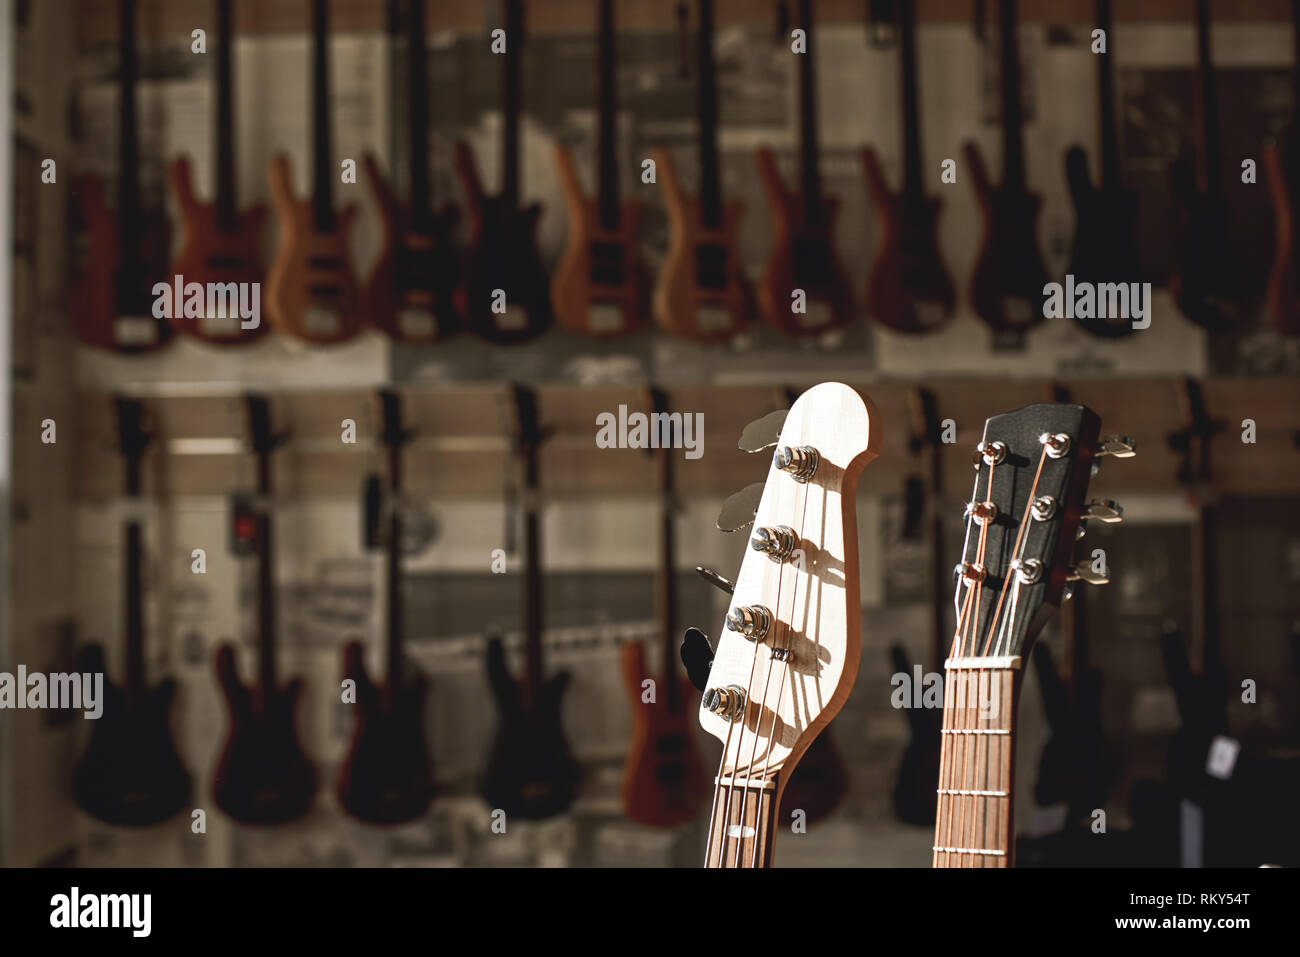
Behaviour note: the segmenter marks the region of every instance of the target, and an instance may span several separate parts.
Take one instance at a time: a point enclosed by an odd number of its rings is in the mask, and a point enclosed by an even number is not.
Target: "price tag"
[[[1218,735],[1212,740],[1207,757],[1206,772],[1210,775],[1222,780],[1227,780],[1232,776],[1240,749],[1240,743],[1235,739],[1222,735]]]

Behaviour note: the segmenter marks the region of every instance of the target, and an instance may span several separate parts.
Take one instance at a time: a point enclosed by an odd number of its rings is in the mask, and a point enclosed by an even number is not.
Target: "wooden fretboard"
[[[715,780],[715,791],[705,863],[706,868],[771,867],[777,812],[778,781],[770,775],[765,782],[725,776]]]
[[[1014,759],[1014,735],[1021,657],[949,659],[947,664],[933,867],[1012,867],[1014,843],[1013,813]]]

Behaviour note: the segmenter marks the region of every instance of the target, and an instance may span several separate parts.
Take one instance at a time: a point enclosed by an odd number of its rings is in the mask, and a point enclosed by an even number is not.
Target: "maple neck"
[[[1102,173],[1102,187],[1106,190],[1122,189],[1122,177],[1119,154],[1117,122],[1115,110],[1115,96],[1114,73],[1112,62],[1113,36],[1110,0],[1097,0],[1097,25],[1106,35],[1107,52],[1097,57],[1098,65],[1100,112],[1100,129]]]
[[[389,511],[389,524],[385,558],[386,586],[386,655],[387,673],[386,690],[390,695],[401,687],[403,620],[402,585],[402,527],[400,502],[401,482],[401,453],[399,444],[392,444],[388,450],[388,459],[390,482]]]
[[[219,230],[232,232],[237,226],[237,205],[235,187],[233,126],[233,88],[231,43],[232,31],[232,0],[220,0],[217,6],[217,44],[215,68],[216,78],[215,153],[216,184],[215,205]]]
[[[334,216],[330,148],[331,138],[329,100],[328,17],[328,0],[314,0],[313,5],[313,214],[315,228],[323,233],[334,229]]]
[[[410,197],[411,217],[417,228],[428,224],[431,212],[432,199],[429,174],[428,141],[428,98],[424,0],[413,0],[407,25],[409,84],[408,118]]]
[[[698,63],[698,86],[697,109],[700,161],[700,205],[703,224],[711,230],[722,226],[722,207],[718,142],[718,110],[713,42],[713,13],[711,0],[700,0],[699,14]]]
[[[821,184],[818,165],[818,148],[817,117],[811,0],[800,0],[799,10],[800,24],[805,34],[805,54],[799,58],[800,142],[800,167],[805,220],[809,223],[820,223],[822,214]]]
[[[1201,122],[1201,174],[1206,192],[1212,195],[1220,195],[1223,189],[1221,170],[1221,153],[1218,99],[1211,54],[1209,10],[1209,0],[1197,0],[1197,34],[1200,114]]]
[[[959,667],[950,660],[946,675],[940,769],[933,867],[1010,867],[1013,862],[1014,840],[1013,799],[1015,741],[1014,736],[1021,658],[960,659]]]
[[[601,0],[599,11],[598,82],[597,91],[599,120],[598,141],[598,206],[601,226],[606,229],[616,229],[619,221],[619,200],[616,145],[616,41],[613,12],[613,0]]]
[[[125,254],[138,246],[139,234],[140,204],[138,181],[139,154],[137,136],[136,90],[137,56],[135,33],[135,0],[121,0],[120,7],[119,120],[120,118],[117,223],[119,248]]]
[[[900,28],[899,36],[900,54],[900,66],[903,113],[902,119],[903,151],[903,196],[911,206],[923,200],[924,194],[922,162],[920,141],[919,90],[917,75],[915,17],[914,4],[902,3],[899,8]]]
[[[1015,742],[1014,737],[1021,658],[950,658],[946,671],[940,770],[933,863],[935,867],[1011,867],[1013,862],[1014,840],[1013,799]]]
[[[1020,67],[1016,24],[1017,20],[1015,0],[999,0],[1001,49],[1001,86],[1003,149],[1003,168],[1002,189],[1016,192],[1025,192],[1025,175]]]
[[[506,210],[517,210],[519,201],[519,129],[521,102],[521,61],[524,38],[524,14],[521,0],[506,0],[506,15],[507,51],[503,58],[503,118],[501,196]]]
[[[705,862],[705,868],[764,868],[772,866],[774,841],[777,822],[777,803],[778,781],[773,774],[762,782],[745,779],[733,780],[729,775],[716,779]]]

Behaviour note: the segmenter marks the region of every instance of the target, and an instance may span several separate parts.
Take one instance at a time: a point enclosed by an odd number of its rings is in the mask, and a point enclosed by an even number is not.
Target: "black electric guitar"
[[[410,0],[405,9],[408,58],[408,96],[409,200],[403,204],[371,154],[364,156],[364,165],[383,220],[383,248],[363,288],[362,299],[368,323],[397,339],[416,342],[430,342],[448,337],[459,329],[460,318],[455,309],[454,295],[460,280],[460,254],[454,239],[459,212],[453,204],[435,205],[429,172],[428,97],[424,0]]]
[[[522,462],[525,559],[523,598],[525,650],[525,671],[522,679],[516,681],[507,668],[503,644],[498,636],[488,641],[486,662],[487,674],[499,712],[499,725],[483,778],[482,793],[491,806],[521,819],[544,819],[568,809],[576,794],[577,771],[564,734],[561,713],[562,698],[570,677],[566,671],[545,676],[542,641],[543,622],[540,529],[540,518],[537,500],[539,485],[538,450],[549,432],[538,425],[535,393],[518,385],[514,389],[517,447]]]
[[[869,272],[866,287],[866,302],[870,318],[898,332],[925,333],[949,322],[955,307],[955,287],[939,250],[937,227],[942,201],[925,195],[920,125],[920,98],[916,60],[915,11],[912,1],[897,5],[902,108],[903,180],[900,192],[891,192],[874,150],[864,147],[862,157],[868,190],[882,224],[882,237]]]
[[[1097,25],[1106,35],[1106,52],[1095,55],[1098,66],[1100,115],[1101,175],[1099,184],[1095,187],[1089,177],[1087,155],[1080,146],[1073,146],[1065,155],[1065,169],[1075,211],[1076,228],[1069,270],[1075,281],[1095,284],[1137,281],[1141,275],[1137,243],[1138,198],[1136,192],[1125,187],[1121,167],[1115,106],[1113,55],[1113,36],[1110,0],[1096,0]],[[1074,316],[1076,322],[1095,335],[1108,338],[1124,336],[1136,330],[1128,317],[1105,317],[1085,318]]]
[[[933,392],[918,387],[909,393],[912,424],[909,445],[914,457],[928,452],[928,476],[924,481],[918,476],[909,476],[907,488],[909,512],[915,512],[919,521],[922,502],[928,502],[929,600],[931,653],[935,669],[942,669],[947,634],[944,609],[950,577],[943,541],[944,490],[942,456],[942,426]],[[893,797],[895,812],[899,819],[908,824],[930,826],[934,823],[936,804],[934,782],[938,776],[942,710],[926,707],[905,708],[911,736],[894,778]],[[894,645],[889,652],[895,673],[913,674],[906,654],[900,645]]]
[[[251,395],[247,401],[252,446],[257,462],[257,501],[253,504],[251,521],[258,566],[258,680],[250,687],[239,678],[235,647],[226,643],[219,648],[215,659],[216,671],[228,708],[228,733],[213,779],[213,796],[219,808],[244,824],[269,825],[284,823],[300,817],[311,807],[316,789],[316,771],[300,745],[295,724],[295,714],[303,683],[296,677],[282,686],[277,679],[275,639],[275,587],[271,511],[271,451],[286,439],[272,432],[267,399]]]
[[[465,283],[459,292],[459,311],[466,317],[470,331],[494,343],[507,344],[531,340],[552,326],[553,316],[548,277],[536,243],[536,228],[543,208],[537,203],[520,206],[520,128],[522,59],[525,42],[523,0],[505,0],[507,49],[503,59],[503,122],[501,192],[495,196],[485,194],[471,149],[465,141],[457,141],[454,161],[466,193],[474,233],[467,254]]]
[[[999,341],[1011,344],[1019,342],[1026,331],[1044,321],[1043,290],[1048,278],[1037,240],[1037,223],[1041,197],[1028,191],[1025,169],[1020,67],[1017,38],[1015,0],[999,0],[1003,167],[1001,183],[995,188],[979,151],[973,143],[966,144],[965,153],[982,215],[983,227],[981,247],[971,281],[971,302],[978,317],[993,329]]]
[[[1180,310],[1188,319],[1214,333],[1223,333],[1245,320],[1243,272],[1229,230],[1231,220],[1223,173],[1218,100],[1211,53],[1209,11],[1209,0],[1197,0],[1197,25],[1200,126],[1197,157],[1183,155],[1169,171],[1176,212],[1173,238],[1174,266],[1169,285]]]
[[[150,688],[146,683],[144,659],[143,558],[142,527],[134,516],[125,523],[124,589],[126,654],[123,683],[104,682],[103,714],[94,722],[88,746],[73,774],[73,796],[80,807],[94,817],[109,824],[143,826],[158,823],[178,813],[190,799],[192,780],[180,760],[170,729],[170,712],[177,685],[169,678]],[[140,465],[150,440],[141,402],[120,397],[117,401],[119,446],[126,463],[126,495],[137,502],[141,494]],[[79,671],[86,674],[107,672],[106,654],[102,646],[90,645],[80,655]]]
[[[401,450],[412,434],[403,428],[400,395],[386,390],[380,393],[383,410],[383,442],[388,453],[389,495],[385,549],[387,569],[386,672],[384,685],[377,684],[366,672],[364,646],[359,642],[350,643],[344,651],[344,676],[356,682],[357,718],[350,747],[338,774],[337,789],[341,805],[352,816],[371,823],[390,824],[415,819],[424,813],[433,797],[432,766],[424,733],[424,715],[428,684],[424,676],[405,666],[402,653],[403,617],[401,554],[402,542],[401,501]]]

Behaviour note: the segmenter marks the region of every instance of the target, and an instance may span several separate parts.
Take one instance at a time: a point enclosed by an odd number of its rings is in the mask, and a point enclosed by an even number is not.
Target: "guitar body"
[[[939,251],[937,223],[942,206],[941,200],[925,197],[912,209],[908,209],[904,194],[890,192],[873,150],[863,150],[863,162],[869,191],[882,225],[882,237],[869,271],[866,286],[866,306],[872,319],[897,332],[924,333],[939,328],[950,320],[956,305],[955,286]]]
[[[389,705],[384,702],[383,689],[371,680],[364,665],[362,645],[353,642],[345,651],[344,676],[357,682],[357,718],[348,754],[339,771],[337,789],[340,803],[349,814],[365,822],[376,824],[395,824],[418,818],[426,812],[434,794],[432,771],[424,730],[424,714],[428,685],[422,676],[404,683]]]
[[[1142,275],[1137,241],[1138,199],[1136,192],[1126,189],[1097,189],[1089,178],[1086,154],[1077,146],[1065,155],[1066,176],[1075,210],[1076,223],[1074,243],[1069,268],[1077,283],[1125,283],[1139,281]],[[1110,339],[1134,332],[1131,319],[1078,318],[1074,320],[1093,334]]]
[[[181,811],[191,799],[191,780],[178,755],[170,730],[170,713],[177,685],[170,678],[142,692],[133,708],[122,686],[105,681],[103,691],[103,715],[95,721],[87,749],[73,772],[73,796],[80,807],[98,819],[114,825],[145,826],[165,821]],[[84,673],[103,673],[105,656],[97,645],[83,651],[79,668]]]
[[[299,743],[295,725],[295,713],[303,684],[298,678],[266,694],[266,705],[260,712],[256,707],[254,689],[245,686],[238,677],[233,647],[224,644],[216,656],[216,670],[228,707],[228,733],[213,779],[213,796],[219,808],[241,823],[255,825],[283,824],[301,817],[312,805],[316,788],[316,771]]]
[[[816,334],[848,323],[853,318],[852,299],[847,278],[840,266],[834,238],[840,203],[832,197],[822,201],[819,222],[809,222],[801,196],[788,190],[781,178],[771,150],[761,149],[756,152],[756,160],[772,213],[774,234],[772,250],[757,287],[757,301],[764,318],[778,330],[788,335]],[[791,309],[794,289],[803,289],[807,299],[805,314],[796,313]]]
[[[1178,162],[1171,177],[1176,209],[1175,230],[1173,240],[1175,267],[1170,279],[1170,289],[1179,308],[1188,319],[1212,333],[1225,332],[1244,321],[1242,280],[1235,249],[1229,233],[1230,216],[1225,197],[1208,193],[1197,186],[1187,163]]]
[[[557,673],[543,683],[531,707],[525,707],[521,688],[506,668],[504,651],[498,639],[488,644],[487,675],[499,712],[499,725],[482,783],[483,796],[493,808],[505,810],[508,815],[527,820],[540,820],[556,815],[570,807],[576,793],[576,769],[564,736],[561,718],[562,697],[569,680],[568,673]]]
[[[518,208],[500,196],[487,196],[482,189],[468,144],[457,142],[455,152],[457,169],[467,195],[473,236],[465,260],[465,281],[460,291],[459,311],[464,315],[470,331],[496,344],[512,344],[532,339],[548,329],[553,321],[549,281],[536,241],[536,228],[542,209],[536,202]],[[496,289],[505,291],[506,313],[500,314],[493,311]]]
[[[913,723],[911,739],[905,750],[896,773],[892,795],[896,814],[903,822],[917,826],[934,826],[937,801],[935,782],[939,780],[942,713],[934,708],[911,709],[908,716]]]
[[[363,310],[369,324],[392,338],[409,342],[431,342],[445,339],[458,331],[462,322],[454,302],[461,275],[461,257],[455,243],[455,229],[459,218],[457,209],[450,203],[433,212],[425,229],[415,229],[410,206],[401,203],[370,154],[363,157],[363,166],[381,217],[383,238],[380,254],[362,289]]]
[[[166,278],[168,231],[165,218],[154,214],[144,215],[136,233],[140,241],[127,257],[119,247],[118,216],[107,207],[102,181],[92,176],[78,178],[76,189],[78,203],[89,240],[89,249],[71,299],[71,323],[77,339],[89,345],[131,355],[153,351],[169,343],[173,332],[167,318],[154,318],[152,286]]]
[[[1037,222],[1041,200],[1037,195],[1017,190],[993,189],[976,147],[968,144],[966,152],[982,217],[982,240],[971,282],[971,303],[979,318],[996,331],[1019,332],[1043,322],[1044,287],[1048,279],[1037,241]]]
[[[694,742],[694,689],[687,679],[670,678],[681,682],[676,709],[666,694],[657,694],[655,703],[642,702],[642,683],[648,674],[643,646],[635,641],[621,648],[620,665],[631,706],[632,730],[622,784],[623,807],[629,819],[653,827],[673,827],[694,820],[706,785]]]
[[[265,205],[257,204],[240,214],[237,229],[229,232],[221,229],[215,204],[201,202],[195,193],[190,160],[180,156],[168,168],[169,185],[178,205],[183,227],[182,247],[170,269],[173,275],[183,276],[186,284],[231,283],[252,284],[262,280],[260,244],[267,211]],[[269,323],[260,322],[255,328],[241,328],[240,317],[187,317],[177,305],[172,323],[179,331],[210,343],[228,345],[249,343],[261,338],[269,328]]]
[[[552,299],[555,315],[566,329],[583,336],[613,336],[634,330],[643,324],[647,315],[648,278],[638,252],[638,235],[645,208],[640,201],[630,200],[620,204],[617,228],[609,229],[602,226],[599,203],[584,194],[571,154],[562,146],[556,145],[556,160],[560,181],[565,193],[569,227],[569,238],[564,254],[552,278]]]
[[[281,232],[279,249],[267,276],[266,309],[274,325],[282,333],[314,344],[332,344],[352,338],[360,329],[360,296],[350,260],[349,236],[358,208],[351,203],[335,214],[333,228],[323,232],[316,228],[312,201],[295,198],[289,161],[281,155],[273,160],[270,169],[270,190]]]
[[[1288,335],[1300,334],[1300,289],[1297,285],[1295,204],[1291,185],[1285,171],[1286,167],[1283,150],[1276,144],[1269,144],[1264,148],[1263,165],[1274,213],[1275,235],[1275,251],[1267,285],[1266,304],[1268,313],[1279,330]]]

